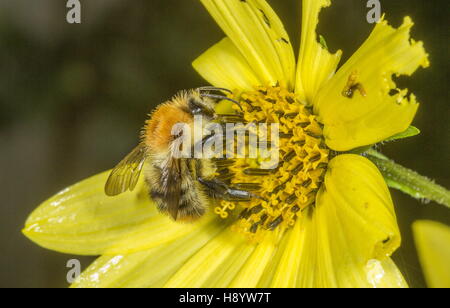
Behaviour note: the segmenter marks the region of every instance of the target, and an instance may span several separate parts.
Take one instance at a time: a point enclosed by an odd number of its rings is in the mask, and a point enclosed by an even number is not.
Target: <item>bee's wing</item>
[[[146,148],[144,144],[140,144],[117,165],[112,171],[106,183],[105,187],[105,191],[106,195],[110,196],[114,196],[118,195],[127,191],[133,191],[137,184],[138,180],[146,159]]]
[[[165,168],[163,168],[161,175],[161,182],[165,197],[165,201],[167,205],[168,212],[174,220],[177,220],[181,194],[182,190],[181,183],[181,171],[180,160],[172,157],[169,157],[166,162]]]

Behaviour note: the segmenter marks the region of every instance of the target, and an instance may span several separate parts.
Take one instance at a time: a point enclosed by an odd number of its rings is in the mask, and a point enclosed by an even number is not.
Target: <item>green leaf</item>
[[[401,133],[395,135],[385,140],[386,142],[398,140],[416,136],[420,134],[420,130],[417,128],[413,126],[409,126],[407,130]]]

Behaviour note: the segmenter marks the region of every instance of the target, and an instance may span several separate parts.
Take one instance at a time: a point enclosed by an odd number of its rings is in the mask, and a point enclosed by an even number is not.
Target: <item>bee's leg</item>
[[[207,188],[208,194],[213,198],[217,199],[221,199],[229,201],[237,201],[235,202],[244,201],[249,201],[254,198],[261,199],[261,197],[247,191],[236,189],[230,187],[224,183],[215,179],[210,180],[206,180],[202,178],[198,178],[198,181]]]

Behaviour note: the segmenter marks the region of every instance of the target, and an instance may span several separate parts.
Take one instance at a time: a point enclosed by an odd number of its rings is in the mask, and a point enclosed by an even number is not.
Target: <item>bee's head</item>
[[[217,116],[215,110],[216,103],[211,99],[207,97],[201,96],[199,92],[194,91],[188,95],[187,100],[189,111],[193,116],[203,116],[207,120],[212,120],[217,119]]]

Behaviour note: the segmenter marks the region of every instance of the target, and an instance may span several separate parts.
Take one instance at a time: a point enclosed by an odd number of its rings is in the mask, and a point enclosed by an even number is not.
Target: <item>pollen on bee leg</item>
[[[219,162],[220,168],[228,168],[232,187],[238,187],[243,190],[250,190],[260,198],[254,198],[250,201],[237,203],[224,201],[216,208],[216,213],[223,218],[229,217],[223,212],[238,211],[238,221],[234,224],[232,229],[247,236],[252,240],[257,241],[265,237],[268,232],[283,232],[294,225],[298,219],[302,219],[305,210],[313,205],[326,171],[331,151],[326,147],[323,136],[323,126],[318,121],[311,109],[303,105],[297,98],[295,94],[279,86],[273,87],[258,87],[253,91],[241,93],[237,96],[231,98],[239,101],[243,108],[242,117],[246,123],[279,123],[280,140],[276,146],[281,160],[277,168],[268,170],[263,168],[265,161],[263,157],[252,159],[235,159],[229,162]],[[241,111],[235,106],[235,111]]]

